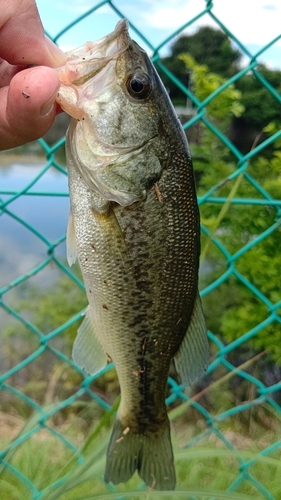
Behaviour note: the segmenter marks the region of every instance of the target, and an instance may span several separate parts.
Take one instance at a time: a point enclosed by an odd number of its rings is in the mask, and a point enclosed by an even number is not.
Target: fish
[[[123,18],[112,32],[96,42],[89,42],[67,54],[67,63],[58,71],[61,84],[56,102],[72,117],[67,133],[66,146],[71,210],[67,230],[67,256],[70,266],[78,259],[82,273],[89,305],[73,346],[73,361],[91,376],[104,368],[110,359],[114,362],[120,386],[121,397],[107,452],[104,479],[114,484],[128,481],[136,471],[148,487],[158,490],[172,490],[177,486],[169,422],[165,401],[169,371],[173,363],[183,386],[189,386],[206,372],[209,360],[207,332],[198,289],[198,277],[200,246],[200,223],[192,162],[186,136],[167,93],[156,70],[146,52],[130,37],[128,22]]]

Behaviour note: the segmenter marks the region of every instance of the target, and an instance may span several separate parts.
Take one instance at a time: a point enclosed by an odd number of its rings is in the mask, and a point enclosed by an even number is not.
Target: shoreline
[[[47,162],[46,156],[43,155],[25,154],[20,153],[18,154],[12,152],[10,153],[4,152],[0,152],[0,168],[3,167],[11,166],[15,164],[19,163],[25,166],[28,165],[34,165],[43,164]]]

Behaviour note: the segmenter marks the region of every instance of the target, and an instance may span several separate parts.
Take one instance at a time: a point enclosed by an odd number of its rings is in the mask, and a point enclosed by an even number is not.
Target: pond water
[[[52,167],[38,180],[29,191],[33,193],[56,193],[56,196],[44,195],[22,195],[12,201],[6,206],[7,212],[2,212],[3,203],[14,198],[13,192],[17,192],[29,185],[44,168],[44,164],[40,163],[29,165],[24,165],[19,162],[0,168],[0,198],[2,205],[0,203],[0,289],[11,281],[28,272],[48,256],[48,245],[41,239],[45,237],[51,244],[55,244],[59,239],[65,235],[69,210],[69,196],[58,196],[59,193],[68,194],[67,176]],[[66,252],[64,241],[56,248],[55,255],[65,258]],[[28,224],[41,234],[41,238],[22,224],[20,220]]]

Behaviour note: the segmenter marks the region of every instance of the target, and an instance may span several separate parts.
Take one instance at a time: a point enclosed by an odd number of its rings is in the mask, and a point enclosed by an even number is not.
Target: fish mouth
[[[129,27],[127,19],[122,19],[117,24],[114,31],[99,40],[95,42],[88,42],[82,46],[66,53],[67,61],[64,67],[60,69],[59,76],[62,83],[78,86],[82,85],[92,78],[104,68],[111,61],[118,58],[122,53],[126,51],[131,40],[128,31]]]

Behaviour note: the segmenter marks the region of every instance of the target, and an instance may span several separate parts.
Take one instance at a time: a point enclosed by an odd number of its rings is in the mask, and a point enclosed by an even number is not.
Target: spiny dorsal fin
[[[209,363],[209,349],[207,335],[207,331],[203,314],[200,296],[198,295],[194,307],[190,323],[185,336],[179,349],[174,358],[176,369],[183,385],[185,386],[189,386],[205,374]]]

